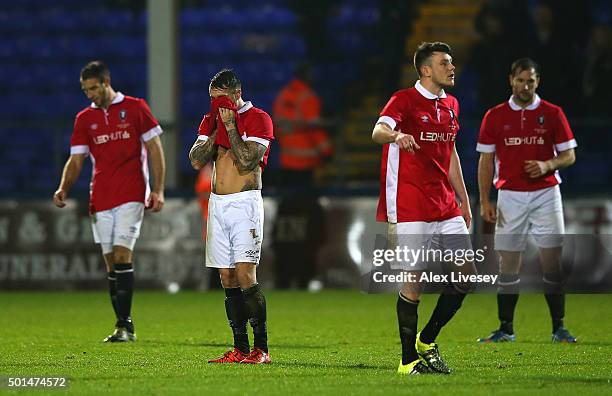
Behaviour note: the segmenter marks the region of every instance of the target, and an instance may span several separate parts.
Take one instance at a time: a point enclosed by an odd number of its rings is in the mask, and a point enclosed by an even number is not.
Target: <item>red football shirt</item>
[[[246,101],[242,107],[236,111],[241,119],[241,124],[245,130],[239,131],[243,141],[254,141],[266,147],[267,149],[260,165],[262,169],[266,166],[270,148],[271,141],[274,140],[273,129],[273,124],[271,118],[265,111],[253,106],[250,101]],[[208,126],[209,123],[207,118],[212,116],[207,113],[202,120],[198,129],[198,140],[206,141],[212,132]]]
[[[485,153],[495,153],[495,169],[494,184],[497,189],[504,189],[518,191],[532,191],[558,185],[561,181],[557,171],[539,178],[531,179],[524,169],[525,160],[535,160],[546,161],[555,157],[556,153],[578,147],[564,112],[560,107],[541,99],[537,94],[533,103],[524,109],[514,103],[512,99],[488,110],[482,121],[477,147],[477,151]]]
[[[450,160],[459,126],[457,118],[459,113],[458,101],[453,97],[443,92],[437,96],[428,91],[417,81],[415,87],[398,91],[390,99],[380,114],[379,122],[387,123],[392,129],[412,135],[421,148],[413,154],[401,149],[396,143],[384,144],[381,165],[380,194],[377,212],[377,220],[393,223],[422,221],[427,222],[446,220],[461,214],[449,177]]]
[[[91,213],[107,210],[128,202],[145,202],[150,190],[148,180],[147,150],[144,143],[162,133],[162,129],[152,114],[145,100],[123,95],[118,91],[116,96],[107,110],[97,107],[94,103],[77,114],[71,139],[71,154],[90,154],[93,165],[93,171],[90,192],[90,209]]]

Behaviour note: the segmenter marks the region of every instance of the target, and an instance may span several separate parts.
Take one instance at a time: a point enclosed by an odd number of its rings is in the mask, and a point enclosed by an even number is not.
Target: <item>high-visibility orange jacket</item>
[[[332,146],[327,132],[319,126],[301,124],[320,120],[321,110],[321,102],[317,95],[304,81],[297,79],[292,79],[279,93],[273,104],[273,113],[275,125],[275,133],[280,146],[280,156],[281,168],[293,170],[311,170],[321,165],[324,158],[332,154]]]

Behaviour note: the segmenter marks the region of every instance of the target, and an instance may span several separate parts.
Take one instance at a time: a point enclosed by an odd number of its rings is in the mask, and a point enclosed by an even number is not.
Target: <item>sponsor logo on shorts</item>
[[[251,259],[258,259],[260,255],[260,250],[256,249],[257,250],[249,250],[245,251],[246,258],[247,257]]]

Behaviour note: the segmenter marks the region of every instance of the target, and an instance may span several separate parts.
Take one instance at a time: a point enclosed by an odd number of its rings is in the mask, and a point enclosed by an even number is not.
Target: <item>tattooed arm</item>
[[[189,153],[189,158],[194,169],[199,170],[215,156],[217,151],[217,147],[215,143],[217,131],[216,129],[209,137],[206,141],[197,139],[193,145]]]
[[[235,164],[240,172],[249,172],[255,169],[263,158],[267,149],[265,146],[251,141],[243,141],[238,132],[235,121],[235,116],[233,111],[225,108],[220,108],[219,110],[231,144],[231,150],[236,158]]]

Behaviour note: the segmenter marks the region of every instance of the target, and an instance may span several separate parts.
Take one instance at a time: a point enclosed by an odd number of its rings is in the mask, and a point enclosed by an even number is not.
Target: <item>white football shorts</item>
[[[260,190],[251,190],[237,193],[224,195],[210,194],[208,216],[206,242],[206,266],[217,268],[235,268],[235,263],[259,263],[263,238],[263,224],[264,218],[263,201]]]
[[[95,242],[100,244],[102,249],[103,254],[111,253],[113,246],[122,246],[132,250],[140,234],[140,230],[144,214],[144,204],[140,202],[129,202],[107,210],[97,212],[92,215],[92,228]]]
[[[533,237],[537,246],[543,248],[561,247],[563,243],[564,224],[562,200],[559,185],[534,191],[518,191],[502,190],[498,191],[497,210],[497,219],[495,231],[495,250],[508,251],[525,251],[527,238],[530,233]]]
[[[391,269],[399,269],[407,271],[422,271],[428,268],[429,263],[441,262],[440,258],[446,251],[447,257],[450,249],[458,258],[467,251],[472,249],[469,232],[462,216],[457,216],[446,220],[434,222],[417,222],[389,223],[388,230],[389,249],[401,249],[400,259],[390,264]]]

